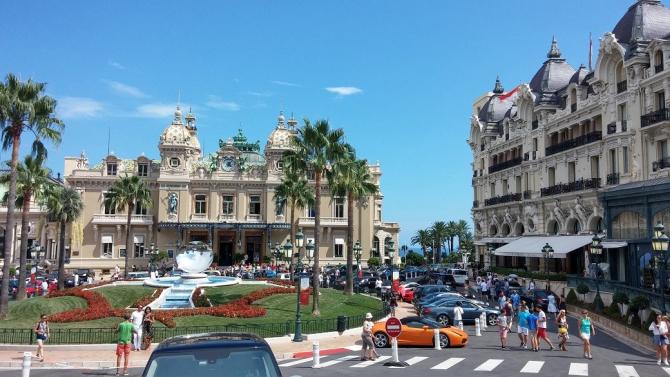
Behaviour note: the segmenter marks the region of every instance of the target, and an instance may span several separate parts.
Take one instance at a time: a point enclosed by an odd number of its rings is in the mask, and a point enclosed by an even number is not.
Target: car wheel
[[[450,345],[449,337],[447,335],[443,334],[440,333],[439,337],[440,347],[443,348],[448,348]]]
[[[385,333],[379,332],[375,334],[373,339],[374,343],[377,348],[382,348],[387,347],[390,345],[389,341],[389,337]]]
[[[449,325],[450,321],[450,320],[448,316],[444,314],[440,314],[436,319],[437,322],[444,327],[445,326]]]
[[[497,323],[498,316],[494,314],[489,314],[487,317],[487,322],[488,326],[495,326]]]
[[[370,288],[366,286],[363,288],[363,292],[366,294],[368,294],[370,292]]]

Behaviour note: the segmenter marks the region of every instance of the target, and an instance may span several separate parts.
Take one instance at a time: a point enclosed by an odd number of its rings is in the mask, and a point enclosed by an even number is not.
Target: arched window
[[[579,234],[579,233],[581,230],[581,225],[579,220],[575,220],[573,226],[573,234]]]
[[[627,89],[627,77],[625,73],[625,71],[623,67],[623,62],[619,62],[617,65],[616,72],[616,79],[617,93],[621,93],[626,91]]]
[[[657,51],[654,56],[654,73],[658,73],[662,72],[664,68],[663,55],[662,51]]]

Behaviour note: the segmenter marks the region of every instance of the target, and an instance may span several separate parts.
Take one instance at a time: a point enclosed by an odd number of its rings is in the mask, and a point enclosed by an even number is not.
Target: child
[[[500,314],[498,317],[498,324],[501,343],[502,349],[504,350],[506,346],[506,341],[508,329],[507,318],[505,315],[504,310],[500,310]]]

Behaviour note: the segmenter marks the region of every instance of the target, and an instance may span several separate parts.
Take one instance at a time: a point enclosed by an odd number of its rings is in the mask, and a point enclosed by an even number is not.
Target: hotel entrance
[[[219,236],[218,261],[219,266],[233,266],[234,242],[234,234],[224,234]]]
[[[245,246],[247,258],[247,263],[258,264],[262,262],[262,255],[261,250],[263,238],[261,233],[256,235],[249,235],[245,237]]]

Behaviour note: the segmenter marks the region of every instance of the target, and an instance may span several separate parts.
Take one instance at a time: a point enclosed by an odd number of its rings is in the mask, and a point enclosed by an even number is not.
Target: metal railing
[[[646,127],[660,122],[670,120],[670,109],[664,108],[649,113],[641,116],[641,127]]]
[[[614,185],[619,184],[619,173],[610,173],[612,174],[608,174],[606,178],[606,185]]]
[[[532,192],[531,190],[527,190],[523,192],[523,199],[532,199]]]
[[[664,69],[664,67],[662,63],[654,66],[655,72],[655,73],[659,73],[663,71]]]
[[[616,122],[613,122],[607,125],[607,133],[608,135],[615,134],[616,132],[617,125]]]
[[[517,157],[501,163],[492,166],[488,168],[488,173],[490,174],[516,166],[520,165],[522,163],[522,159],[521,157]]]
[[[257,334],[265,338],[286,336],[295,332],[295,320],[288,320],[284,322],[265,324],[231,324],[211,326],[195,326],[170,328],[164,327],[154,327],[154,335],[153,342],[160,342],[172,336],[213,332],[248,332]],[[115,344],[118,340],[118,335],[112,328],[82,328],[76,329],[64,328],[52,329],[48,344]],[[0,329],[0,344],[34,344],[35,340],[33,329]],[[329,319],[302,320],[302,334],[310,334],[337,331],[337,318],[327,318]],[[362,326],[365,314],[353,316],[345,316],[345,329],[350,329]],[[383,308],[372,312],[373,320],[378,320],[389,314],[390,308],[385,304]]]
[[[487,199],[485,199],[485,206],[493,205],[511,202],[521,201],[521,194],[506,194],[508,195],[499,196]]]
[[[552,186],[545,188],[541,188],[541,197],[554,195],[597,188],[601,188],[600,178],[583,179],[572,182],[565,184],[560,184]]]
[[[535,120],[531,122],[532,128],[532,130],[534,130],[538,128],[539,126],[539,121],[537,120]]]
[[[561,152],[563,152],[581,146],[594,142],[598,141],[602,139],[602,131],[595,131],[588,134],[564,141],[560,143],[547,147],[545,151],[545,155],[548,156]]]
[[[652,164],[653,172],[670,167],[670,157],[665,157],[658,160],[659,161],[654,161]]]
[[[661,294],[638,288],[628,286],[624,282],[601,279],[598,282],[600,291],[611,293],[622,292],[626,294],[630,300],[634,297],[639,295],[649,298],[652,307],[658,309],[662,309],[662,306],[665,305],[666,312],[670,312],[670,299],[665,299]],[[596,287],[595,278],[589,278],[576,275],[566,275],[567,287],[570,288],[575,288],[580,284],[584,284],[588,286],[590,290],[595,291]]]
[[[617,94],[621,93],[627,90],[627,82],[625,79],[624,81],[618,82],[617,85]]]
[[[573,104],[571,104],[570,109],[571,109],[571,113],[576,111],[577,109],[577,104],[575,103]]]

